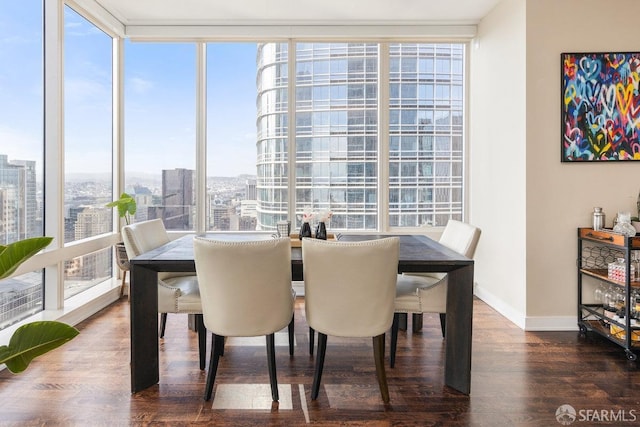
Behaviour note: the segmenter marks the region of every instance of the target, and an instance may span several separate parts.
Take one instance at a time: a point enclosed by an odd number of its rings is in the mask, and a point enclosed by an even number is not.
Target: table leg
[[[157,300],[158,296],[157,281],[157,272],[141,266],[132,264],[130,272],[130,315],[131,373],[131,389],[132,393],[143,390],[159,382],[158,335],[158,313]]]
[[[473,296],[473,263],[464,267],[448,272],[447,299],[445,358],[445,384],[465,394],[470,394],[471,367],[472,333]]]

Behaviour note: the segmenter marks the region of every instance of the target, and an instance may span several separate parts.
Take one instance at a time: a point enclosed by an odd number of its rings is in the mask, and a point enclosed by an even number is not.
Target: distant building
[[[257,200],[257,183],[256,179],[247,179],[246,183],[245,200]]]
[[[0,292],[0,330],[14,323],[21,318],[25,316],[42,310],[42,274],[37,272],[32,272],[21,275],[18,279],[14,278],[4,279],[2,285],[2,292]]]
[[[166,228],[173,230],[190,230],[194,228],[194,223],[193,212],[195,204],[194,170],[178,168],[171,170],[162,170],[162,204],[165,208],[162,216]]]
[[[257,202],[254,198],[250,200],[244,200],[240,201],[240,217],[252,217],[257,218]]]
[[[241,231],[252,231],[256,230],[257,222],[257,217],[241,216],[239,219],[238,230]]]
[[[35,161],[19,160],[9,161],[7,155],[0,154],[0,244],[6,244],[18,240],[42,235],[42,229],[37,217],[39,211],[36,196],[37,190],[36,186]]]
[[[213,229],[216,230],[227,231],[232,230],[231,225],[231,216],[234,215],[233,209],[228,206],[224,205],[212,205],[210,212],[211,217],[213,220]]]
[[[100,278],[105,278],[111,276],[112,256],[112,250],[102,250],[74,258],[65,262],[65,280],[96,280]],[[75,232],[73,240],[79,240],[105,233],[111,232],[112,210],[108,208],[102,208],[86,207],[76,213],[76,219],[74,229]]]
[[[136,213],[134,217],[135,222],[140,222],[148,220],[148,207],[153,205],[153,195],[150,189],[146,187],[139,185],[134,185],[134,192],[132,195],[136,202]]]
[[[306,210],[332,210],[331,229],[376,230],[379,222],[379,161],[378,120],[379,52],[377,43],[299,43],[296,48],[295,76],[289,75],[286,65],[288,45],[284,43],[265,43],[257,45],[258,83],[257,152],[257,213],[259,229],[274,229],[278,220],[289,219],[288,190],[296,191],[294,212],[299,215]],[[383,189],[389,197],[389,226],[415,227],[427,224],[444,225],[450,218],[462,219],[463,147],[464,110],[463,106],[464,44],[433,44],[391,43],[389,47],[389,133],[388,188]],[[295,158],[288,161],[295,166],[295,182],[288,182],[287,139],[295,139]],[[289,113],[287,100],[295,99],[294,135],[288,135]],[[296,93],[287,95],[290,79],[295,79]]]

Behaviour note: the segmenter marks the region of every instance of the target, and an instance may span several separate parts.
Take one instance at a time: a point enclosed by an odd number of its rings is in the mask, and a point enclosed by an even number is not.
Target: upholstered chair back
[[[294,301],[292,297],[291,276],[291,254],[290,239],[286,237],[275,239],[252,241],[222,241],[195,237],[194,242],[194,252],[197,274],[199,281],[205,327],[218,336],[252,336],[267,335],[278,331],[288,325],[292,318]]]
[[[310,327],[319,332],[328,335],[347,337],[370,337],[382,334],[390,328],[393,319],[399,252],[399,238],[392,237],[381,239],[353,242],[328,241],[315,239],[303,239],[302,246],[304,273],[306,318]]]

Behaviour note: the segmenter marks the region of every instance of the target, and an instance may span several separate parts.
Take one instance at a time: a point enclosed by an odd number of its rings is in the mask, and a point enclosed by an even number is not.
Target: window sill
[[[112,278],[93,287],[70,298],[65,301],[64,308],[59,310],[47,310],[41,311],[19,322],[8,327],[0,332],[0,345],[8,345],[10,339],[16,329],[23,325],[34,321],[51,320],[60,321],[74,326],[116,301],[120,298],[120,281],[116,278]],[[5,365],[0,365],[2,370]]]

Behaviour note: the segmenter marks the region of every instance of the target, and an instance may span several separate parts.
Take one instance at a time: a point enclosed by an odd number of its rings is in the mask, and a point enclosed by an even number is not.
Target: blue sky
[[[134,43],[127,41],[125,47],[125,152],[127,173],[140,172],[159,174],[162,169],[195,167],[195,45],[190,43]],[[111,39],[67,7],[65,14],[65,170],[69,173],[96,173],[109,171],[111,159]],[[34,159],[39,161],[42,157],[42,57],[41,1],[24,0],[19,2],[0,1],[0,115],[0,153],[7,153],[10,159]],[[208,45],[208,107],[207,118],[208,154],[208,176],[233,176],[244,173],[255,174],[256,148],[256,45],[245,43],[217,43]]]

